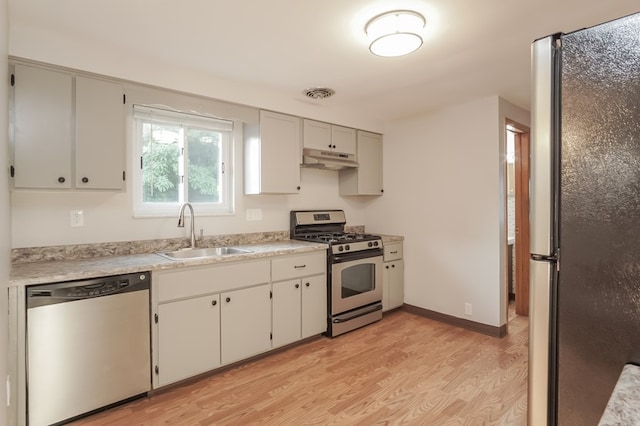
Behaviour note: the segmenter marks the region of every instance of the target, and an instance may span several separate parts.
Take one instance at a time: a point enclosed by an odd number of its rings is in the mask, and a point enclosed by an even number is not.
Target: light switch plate
[[[70,210],[70,226],[73,227],[83,227],[84,225],[84,214],[83,210]]]
[[[258,221],[262,220],[262,209],[258,208],[254,209],[247,209],[246,212],[246,220],[249,221]]]

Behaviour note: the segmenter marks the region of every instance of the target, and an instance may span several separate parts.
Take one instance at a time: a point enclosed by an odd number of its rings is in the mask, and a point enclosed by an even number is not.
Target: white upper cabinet
[[[339,195],[382,195],[383,191],[382,164],[382,135],[363,131],[357,131],[357,155],[359,167],[355,168],[350,168],[341,170],[339,179],[340,183]]]
[[[318,150],[329,151],[351,154],[356,154],[356,129],[333,125],[327,123],[304,119],[303,127],[304,131],[303,142],[304,148],[309,148]]]
[[[126,155],[125,150],[124,111],[123,89],[121,85],[111,82],[81,77],[76,77],[76,148],[75,152],[76,176],[76,188],[97,189],[122,189],[124,185],[124,166]]]
[[[300,124],[300,119],[296,117],[267,111],[260,111],[260,122],[258,126],[244,125],[244,178],[245,194],[294,194],[299,192],[300,188],[301,139]]]
[[[14,178],[14,188],[71,188],[72,180],[72,153],[72,88],[73,80],[71,75],[28,66],[16,65],[14,73],[15,78],[13,126]]]
[[[62,189],[97,189],[120,190],[124,188],[125,141],[123,88],[119,84],[16,63],[14,71],[13,135],[14,171],[14,188]]]

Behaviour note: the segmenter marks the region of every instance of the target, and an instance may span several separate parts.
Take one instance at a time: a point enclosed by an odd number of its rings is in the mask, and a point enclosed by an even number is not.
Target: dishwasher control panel
[[[115,294],[138,290],[150,287],[150,273],[135,273],[133,274],[105,277],[93,279],[32,286],[26,287],[27,308],[58,303],[66,301],[77,300],[99,297]]]

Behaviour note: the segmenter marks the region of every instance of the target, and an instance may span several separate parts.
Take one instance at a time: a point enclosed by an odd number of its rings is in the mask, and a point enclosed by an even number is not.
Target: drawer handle
[[[390,251],[390,254],[396,254],[399,252],[397,251]]]
[[[296,269],[301,268],[305,268],[306,266],[306,264],[302,265],[295,265],[294,268]]]
[[[232,298],[228,297],[225,299],[228,304],[231,300],[231,299]]]

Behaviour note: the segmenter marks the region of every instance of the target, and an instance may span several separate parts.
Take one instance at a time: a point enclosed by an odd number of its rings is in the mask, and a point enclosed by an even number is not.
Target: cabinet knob
[[[64,183],[66,179],[63,177],[59,177],[58,180],[59,183]]]
[[[89,179],[86,177],[84,177],[80,180],[84,183],[88,183]]]
[[[230,302],[231,298],[229,297],[228,296],[225,300],[227,303]]]
[[[211,304],[213,305],[211,306],[216,306],[217,304],[217,300],[213,300]]]
[[[299,186],[297,186],[297,190],[300,190],[302,188]]]
[[[305,284],[306,287],[310,287],[310,283],[308,282],[306,283]]]
[[[335,150],[336,146],[337,145],[332,145],[332,149],[333,147]]]
[[[395,268],[395,264],[390,265],[393,267],[391,268]]]
[[[384,267],[387,269],[389,269],[389,266],[387,265]]]
[[[296,289],[300,287],[299,284],[295,284],[295,287]]]
[[[382,189],[379,191],[382,193],[385,191]]]
[[[332,145],[330,144],[327,146],[330,148],[332,148]]]

